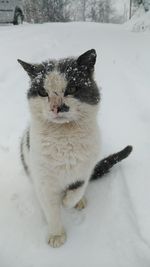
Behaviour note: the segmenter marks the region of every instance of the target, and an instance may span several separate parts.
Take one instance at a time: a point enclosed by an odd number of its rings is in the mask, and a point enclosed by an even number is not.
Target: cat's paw
[[[83,197],[75,206],[76,209],[78,210],[82,210],[83,209],[87,206],[87,202],[85,197]]]
[[[51,247],[56,248],[60,247],[61,246],[65,243],[66,239],[66,234],[67,233],[63,232],[59,235],[50,235],[49,238],[48,243]]]

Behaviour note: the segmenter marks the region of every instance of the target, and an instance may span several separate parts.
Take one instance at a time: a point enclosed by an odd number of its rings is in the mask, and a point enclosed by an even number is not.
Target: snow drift
[[[130,30],[134,32],[139,32],[150,31],[150,11],[146,12],[145,12],[143,7],[141,6],[134,15],[131,19],[131,20],[126,23],[125,22],[125,27]]]

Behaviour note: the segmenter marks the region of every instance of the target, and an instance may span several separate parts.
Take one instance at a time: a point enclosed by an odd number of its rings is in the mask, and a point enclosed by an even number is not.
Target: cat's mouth
[[[68,123],[71,121],[69,119],[64,116],[57,115],[59,116],[53,116],[55,117],[51,118],[51,121],[55,123]]]

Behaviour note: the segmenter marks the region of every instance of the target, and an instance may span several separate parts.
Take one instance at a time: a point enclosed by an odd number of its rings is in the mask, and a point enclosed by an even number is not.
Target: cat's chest
[[[90,146],[91,148],[91,143],[88,137],[84,134],[80,135],[74,136],[76,135],[68,136],[60,136],[50,137],[42,140],[41,143],[41,150],[42,154],[47,156],[58,161],[68,161],[73,163],[73,161],[80,160],[84,160],[88,157]]]
[[[92,133],[83,132],[81,133],[73,133],[67,135],[57,134],[51,134],[47,136],[38,136],[37,138],[33,138],[34,147],[35,149],[36,156],[37,158],[39,154],[39,158],[44,161],[53,166],[63,165],[74,166],[78,164],[88,163],[91,159],[91,158],[95,158],[97,153],[97,143],[96,136],[93,131]]]

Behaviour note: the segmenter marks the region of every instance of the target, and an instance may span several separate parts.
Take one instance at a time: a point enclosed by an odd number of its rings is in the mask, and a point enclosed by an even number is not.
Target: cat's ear
[[[96,62],[96,59],[97,55],[95,49],[90,49],[92,50],[89,50],[80,56],[78,57],[77,62],[78,66],[84,66],[88,68],[89,70],[93,70],[94,66]]]
[[[44,66],[41,64],[33,64],[27,63],[19,59],[17,60],[28,74],[31,79],[32,79],[36,77],[41,73],[43,73],[44,69]]]

